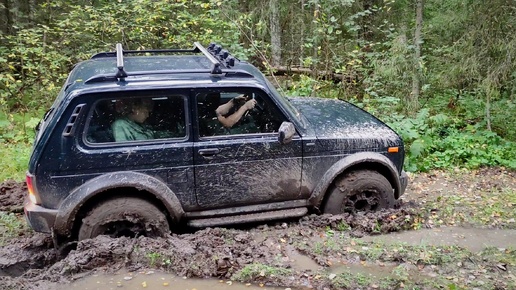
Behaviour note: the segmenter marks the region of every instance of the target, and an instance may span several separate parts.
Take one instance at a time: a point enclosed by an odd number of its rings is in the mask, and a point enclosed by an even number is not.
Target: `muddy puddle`
[[[477,252],[487,247],[507,248],[511,247],[516,248],[516,230],[485,229],[473,228],[449,227],[440,227],[442,228],[424,229],[416,231],[411,231],[392,233],[380,236],[367,236],[362,239],[366,241],[381,241],[387,243],[405,243],[411,245],[425,245],[460,246],[473,252]]]
[[[322,267],[309,257],[305,255],[302,254],[293,247],[291,246],[287,246],[285,250],[288,258],[290,259],[292,269],[299,272],[309,271],[316,272],[322,269]]]
[[[263,290],[267,289],[272,290],[283,290],[286,288],[270,287],[266,285],[260,285],[246,284],[223,280],[211,279],[204,279],[180,277],[169,274],[161,271],[148,270],[143,272],[123,272],[116,274],[93,274],[56,288],[56,290],[68,290],[72,289],[89,290],[99,290],[122,289],[130,290],[149,289],[159,289],[190,290],[194,289],[201,290],[205,289],[214,290],[223,290],[227,289],[238,290]]]

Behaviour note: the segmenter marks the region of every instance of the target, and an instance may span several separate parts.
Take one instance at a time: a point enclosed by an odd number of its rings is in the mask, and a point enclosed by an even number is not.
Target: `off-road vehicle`
[[[196,42],[193,49],[126,51],[118,43],[115,52],[100,53],[75,66],[55,101],[38,126],[27,175],[29,193],[25,205],[25,215],[34,230],[53,234],[56,243],[71,239],[87,239],[101,234],[160,236],[180,227],[206,227],[264,221],[303,216],[309,212],[337,214],[348,211],[370,211],[393,207],[406,188],[407,178],[403,170],[404,148],[402,139],[386,125],[360,108],[341,100],[282,96],[257,68],[249,63],[236,59],[218,45],[210,44],[207,48]],[[231,104],[232,108],[224,113],[230,115],[252,99],[252,103],[234,126],[220,126],[218,112],[220,105]],[[136,130],[128,118],[137,104],[146,104],[143,120]]]

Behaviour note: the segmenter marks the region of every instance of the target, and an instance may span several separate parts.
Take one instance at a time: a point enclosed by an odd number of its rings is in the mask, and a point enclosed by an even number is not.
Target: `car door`
[[[195,101],[197,109],[197,137],[194,143],[194,164],[195,186],[198,205],[204,209],[268,203],[289,200],[300,199],[302,156],[302,146],[300,137],[296,136],[291,143],[283,145],[278,142],[278,128],[286,119],[267,94],[257,89],[240,89],[227,89],[199,91],[195,93]],[[246,112],[237,124],[230,128],[220,125],[216,112],[219,107],[233,103],[234,108],[226,113],[229,115],[236,112],[238,108],[253,99],[256,103],[255,109]]]

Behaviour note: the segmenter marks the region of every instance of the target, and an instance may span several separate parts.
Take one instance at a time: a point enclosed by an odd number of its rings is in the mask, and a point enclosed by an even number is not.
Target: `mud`
[[[1,183],[0,188],[0,211],[9,212],[23,212],[23,202],[25,197],[27,193],[27,188],[24,182],[16,182],[11,180]]]
[[[500,169],[487,169],[479,172],[461,173],[454,179],[436,173],[415,175],[400,208],[365,214],[321,215],[310,215],[297,220],[236,228],[209,228],[186,234],[172,234],[162,238],[111,238],[103,236],[77,243],[76,248],[65,255],[53,248],[51,236],[31,232],[25,236],[11,238],[6,246],[0,247],[0,289],[57,289],[72,288],[81,289],[80,283],[97,279],[117,284],[121,275],[134,275],[151,271],[169,276],[170,281],[209,278],[208,282],[220,281],[238,284],[236,280],[262,288],[278,286],[282,289],[341,289],[346,287],[335,283],[335,275],[360,273],[374,277],[390,277],[402,267],[412,276],[436,280],[440,277],[451,277],[449,283],[472,286],[477,285],[472,276],[479,277],[478,269],[496,269],[487,271],[490,276],[477,288],[484,289],[511,287],[510,281],[514,275],[514,266],[511,261],[493,262],[484,268],[482,259],[470,262],[471,258],[459,257],[448,266],[439,266],[437,258],[421,264],[387,251],[390,243],[437,244],[452,245],[468,251],[481,251],[486,245],[504,249],[515,248],[514,234],[511,230],[485,229],[443,228],[413,231],[416,224],[431,228],[424,223],[427,213],[421,210],[420,204],[445,192],[460,190],[501,190],[515,187],[516,173]],[[25,184],[8,181],[0,185],[0,211],[20,213],[26,189]],[[378,248],[379,255],[375,256],[373,242],[380,240],[385,244],[384,249]],[[255,271],[249,271],[249,265],[265,265],[270,268]],[[152,283],[164,283],[160,275],[153,275]],[[464,269],[464,273],[454,274],[459,263]],[[378,288],[373,285],[363,287],[352,284],[355,288]],[[188,289],[202,287],[186,283]],[[417,283],[424,289],[435,289]],[[515,252],[506,252],[510,255],[516,256]],[[150,278],[143,282],[151,283]]]

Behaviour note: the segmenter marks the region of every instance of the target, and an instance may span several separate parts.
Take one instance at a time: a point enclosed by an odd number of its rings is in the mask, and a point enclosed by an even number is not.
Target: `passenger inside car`
[[[116,107],[121,116],[121,117],[114,121],[112,125],[112,129],[114,136],[115,142],[126,141],[154,139],[155,133],[145,122],[151,113],[153,106],[152,100],[141,98],[125,101],[118,101]]]

